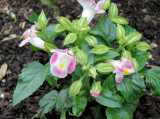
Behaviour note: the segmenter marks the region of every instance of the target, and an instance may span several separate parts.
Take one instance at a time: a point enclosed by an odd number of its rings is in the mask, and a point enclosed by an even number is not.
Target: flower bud
[[[60,23],[66,30],[71,31],[72,31],[72,24],[69,19],[68,19],[65,17],[59,17],[59,19],[58,19]]]
[[[123,49],[121,54],[121,58],[122,56],[123,58],[131,60],[132,58],[131,53],[130,52],[125,50],[126,49]]]
[[[142,36],[143,35],[137,32],[133,32],[131,33],[130,33],[127,40],[126,41],[126,45],[135,45],[141,38]]]
[[[118,16],[118,9],[116,4],[113,3],[112,2],[108,12],[109,19],[113,19],[111,18]]]
[[[89,76],[90,76],[95,79],[97,75],[96,68],[95,67],[91,67],[93,68],[89,69]]]
[[[88,26],[83,26],[80,30],[80,32],[86,33],[86,32],[90,31],[90,27]]]
[[[80,30],[83,26],[87,26],[88,24],[87,18],[85,17],[81,17],[78,21],[78,26]]]
[[[135,71],[136,73],[138,70],[138,63],[136,59],[134,58],[133,57],[131,61]]]
[[[110,0],[105,0],[104,5],[103,3],[102,8],[103,10],[107,10],[110,6]]]
[[[114,70],[114,66],[112,64],[106,63],[100,63],[99,65],[98,63],[97,70],[98,72],[102,74],[106,74],[112,72]]]
[[[86,64],[88,65],[83,65],[82,70],[88,70],[90,68],[90,64]]]
[[[85,65],[87,64],[88,60],[87,55],[81,50],[77,48],[76,50],[76,54],[75,55],[77,59],[78,59],[80,64]]]
[[[39,29],[45,29],[47,25],[48,21],[43,10],[42,10],[41,14],[39,16],[37,25]]]
[[[76,33],[69,33],[66,37],[64,43],[64,45],[67,45],[76,41],[77,37]]]
[[[98,97],[101,91],[102,87],[101,86],[101,82],[100,81],[96,82],[95,80],[93,84],[92,84],[90,92],[93,97]]]
[[[117,27],[117,38],[120,39],[125,36],[125,29],[123,28],[124,27],[118,24]]]
[[[66,29],[60,24],[58,24],[55,28],[55,32],[57,33],[61,33],[65,31]]]
[[[69,97],[72,97],[78,94],[80,90],[82,85],[82,81],[81,80],[77,80],[79,81],[75,81],[70,87],[69,92]]]
[[[136,44],[136,48],[141,51],[146,51],[150,49],[151,49],[150,45],[145,42],[139,42]]]
[[[85,37],[85,39],[90,45],[94,46],[94,47],[98,45],[97,42],[97,40],[94,36],[88,35]]]
[[[108,52],[109,48],[107,46],[103,45],[98,45],[90,51],[90,53],[97,54],[97,55],[101,55],[107,52]]]
[[[121,17],[113,17],[111,20],[115,23],[124,25],[129,24],[127,20],[125,18]]]

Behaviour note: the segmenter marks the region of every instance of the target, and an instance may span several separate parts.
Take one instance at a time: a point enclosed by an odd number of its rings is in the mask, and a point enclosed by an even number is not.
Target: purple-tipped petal
[[[68,50],[66,49],[67,50],[57,49],[53,49],[49,51],[52,52],[56,52],[67,53]]]
[[[26,38],[25,39],[30,36],[30,29],[28,29],[28,30],[24,32],[22,36],[24,37],[22,38]]]
[[[75,59],[72,59],[68,67],[68,73],[72,73],[74,71],[76,63]]]
[[[51,65],[51,71],[52,75],[53,75],[59,78],[65,78],[67,76],[67,72],[60,70],[55,66],[53,65]]]
[[[125,70],[123,69],[125,68],[121,67],[116,66],[113,72],[113,73],[117,73],[122,72]]]
[[[100,93],[99,94],[99,90],[96,94],[94,91],[93,93],[91,89],[90,92],[91,96],[96,97],[98,97]]]
[[[54,53],[51,57],[50,59],[50,63],[51,65],[55,63],[58,58],[58,53]]]
[[[104,13],[106,11],[102,10],[101,9],[102,5],[104,4],[105,0],[100,0],[97,4],[95,9],[96,13]]]
[[[119,73],[117,73],[115,77],[116,84],[117,83],[118,83],[122,82],[123,78],[123,74]]]

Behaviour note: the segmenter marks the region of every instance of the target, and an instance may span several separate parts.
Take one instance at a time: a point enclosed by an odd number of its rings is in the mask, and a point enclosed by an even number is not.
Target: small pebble
[[[159,46],[155,43],[153,42],[150,44],[151,48],[157,48]]]
[[[0,98],[4,99],[5,95],[4,94],[0,94]]]

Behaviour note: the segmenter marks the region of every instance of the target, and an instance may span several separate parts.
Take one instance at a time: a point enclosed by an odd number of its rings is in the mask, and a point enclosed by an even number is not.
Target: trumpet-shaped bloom
[[[96,5],[95,0],[77,0],[81,5],[83,8],[82,17],[86,17],[88,22],[88,25],[94,17],[96,13],[103,13],[106,11],[102,10],[101,9],[102,5],[103,5],[105,0],[103,0],[99,1]]]
[[[41,38],[37,37],[36,32],[35,34],[35,29],[38,27],[36,25],[32,25],[30,29],[29,29],[23,33],[24,40],[19,44],[19,47],[21,47],[25,45],[25,44],[29,42],[30,43],[36,47],[43,49],[44,47],[44,42]]]
[[[56,52],[51,56],[50,60],[51,70],[50,68],[52,75],[53,75],[60,78],[65,78],[69,72],[70,75],[73,71],[74,71],[76,63],[76,60],[78,63],[78,60],[71,54],[73,53],[68,52],[67,48],[66,50],[53,49],[53,50],[50,51],[52,52]]]
[[[124,74],[125,75],[129,75],[133,73],[134,73],[134,69],[130,60],[122,58],[120,59],[122,60],[110,60],[108,63],[112,64],[115,68],[113,72],[114,73],[116,73],[115,79],[116,81],[116,83],[120,83],[123,79]]]
[[[90,92],[91,96],[96,97],[98,97],[101,91],[102,87],[101,86],[101,82],[99,80],[98,82],[94,81],[94,83],[92,85]]]

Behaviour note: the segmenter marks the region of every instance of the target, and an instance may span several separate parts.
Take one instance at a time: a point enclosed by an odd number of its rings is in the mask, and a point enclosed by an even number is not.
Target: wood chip
[[[6,74],[8,66],[5,62],[1,67],[0,72],[0,79],[1,81]]]

